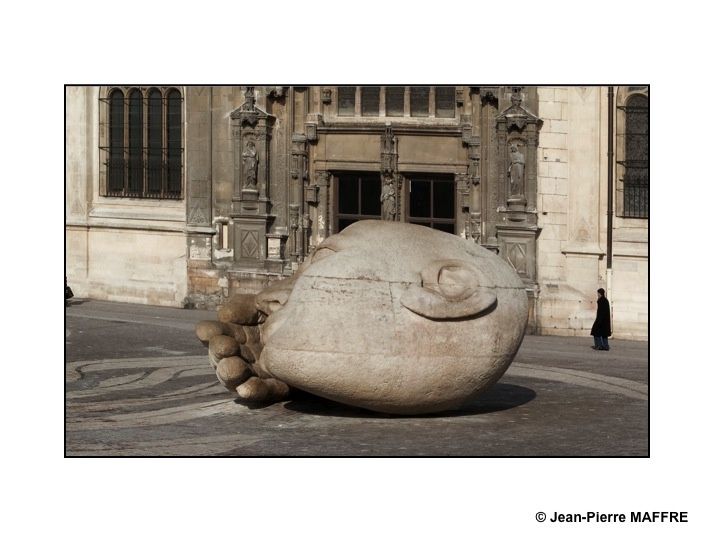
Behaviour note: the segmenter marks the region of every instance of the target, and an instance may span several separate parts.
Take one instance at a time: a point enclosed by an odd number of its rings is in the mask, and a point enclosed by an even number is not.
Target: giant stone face
[[[277,284],[253,298],[244,298],[245,306],[232,316],[219,312],[222,328],[216,322],[211,333],[227,335],[210,337],[211,362],[218,367],[218,377],[231,389],[237,381],[237,392],[247,399],[283,399],[288,385],[339,402],[376,411],[401,414],[431,413],[456,408],[494,384],[507,369],[522,341],[527,321],[527,299],[524,287],[512,268],[494,254],[456,236],[416,225],[377,221],[360,221],[324,241],[296,275]],[[224,362],[233,347],[219,351],[216,343],[228,344],[227,334],[236,337],[239,353],[231,362]],[[244,374],[228,382],[222,363],[231,363]],[[206,342],[209,334],[203,331],[199,323],[198,336]]]

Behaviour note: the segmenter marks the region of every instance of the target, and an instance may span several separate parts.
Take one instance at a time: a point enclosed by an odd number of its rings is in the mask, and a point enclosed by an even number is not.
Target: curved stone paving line
[[[190,356],[186,357],[117,359],[67,363],[68,383],[81,379],[85,374],[124,369],[141,369],[143,373],[127,374],[102,380],[93,388],[81,390],[68,389],[66,395],[68,416],[66,422],[66,431],[79,431],[156,426],[224,414],[254,414],[246,408],[238,405],[214,379],[212,369],[207,363],[207,356]],[[639,400],[648,400],[648,385],[625,379],[570,369],[520,363],[513,363],[505,376],[533,378],[580,386]],[[126,398],[96,402],[75,400],[106,395],[117,392],[151,388],[158,387],[159,393],[153,397]],[[174,379],[203,376],[213,377],[206,382],[164,392],[160,391],[163,384]],[[238,443],[232,435],[225,437],[210,436],[202,437],[190,445],[185,441],[183,446],[200,446],[216,443]],[[199,398],[203,401],[151,410],[142,410],[142,406],[156,405],[161,402],[171,400],[177,404],[178,399]],[[177,452],[177,447],[168,441],[163,443],[147,443],[148,447],[134,444],[138,452],[164,445]],[[129,406],[141,409],[130,412],[121,412],[99,416],[86,414],[119,411]]]
[[[116,454],[120,451],[122,456],[200,456],[215,455],[252,446],[264,440],[264,436],[256,436],[244,435],[240,437],[235,433],[217,435],[195,436],[191,439],[185,438],[148,441],[133,441],[123,445],[110,447],[106,444],[83,442],[74,446],[71,453],[82,455],[105,455],[109,452]]]
[[[183,389],[160,393],[152,397],[145,397],[127,398],[111,400],[104,400],[99,402],[77,401],[66,403],[66,410],[71,412],[78,411],[85,413],[114,411],[121,408],[151,406],[161,402],[168,402],[174,398],[201,397],[210,396],[219,397],[221,396],[228,397],[227,391],[218,384],[216,381],[189,386]]]
[[[581,386],[623,395],[635,399],[648,400],[648,388],[646,384],[626,379],[576,370],[561,368],[520,363],[513,363],[505,374],[509,375],[532,378],[536,378]]]

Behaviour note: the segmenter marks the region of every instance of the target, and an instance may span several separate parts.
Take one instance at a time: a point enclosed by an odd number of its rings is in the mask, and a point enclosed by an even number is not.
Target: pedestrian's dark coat
[[[603,296],[598,298],[597,305],[597,312],[596,319],[591,330],[591,335],[599,337],[607,337],[611,335],[611,317],[609,301]]]

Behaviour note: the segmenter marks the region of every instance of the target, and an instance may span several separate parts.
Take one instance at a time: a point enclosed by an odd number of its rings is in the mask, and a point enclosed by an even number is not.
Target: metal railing
[[[161,199],[181,199],[183,195],[182,190],[182,160],[180,156],[167,157],[167,150],[157,156],[145,154],[142,158],[112,157],[105,162],[107,169],[107,187],[105,195],[109,197],[131,197]],[[174,152],[178,149],[170,149]]]

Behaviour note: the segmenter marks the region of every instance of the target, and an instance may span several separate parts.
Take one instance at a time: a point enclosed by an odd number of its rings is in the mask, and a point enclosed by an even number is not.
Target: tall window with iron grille
[[[101,99],[105,106],[106,135],[101,142],[101,150],[106,173],[103,194],[108,197],[124,197],[170,199],[181,199],[183,194],[182,185],[183,142],[182,137],[182,93],[175,87],[111,87]]]

